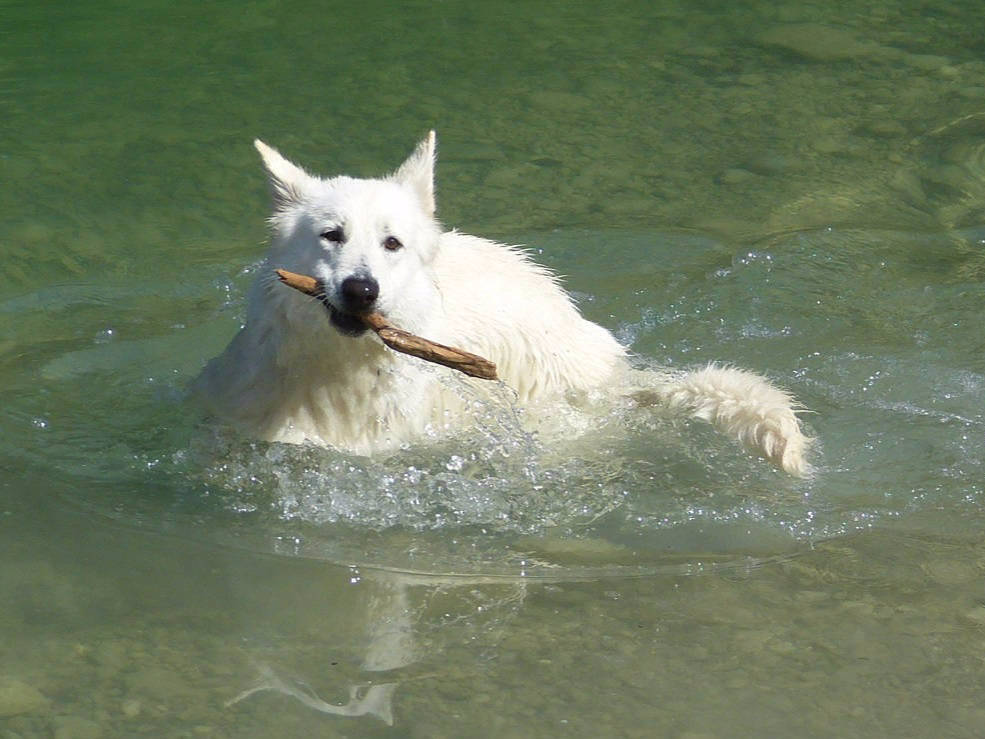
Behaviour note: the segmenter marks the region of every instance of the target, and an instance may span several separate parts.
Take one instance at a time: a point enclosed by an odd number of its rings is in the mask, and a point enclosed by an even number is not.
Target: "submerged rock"
[[[54,739],[99,739],[103,734],[102,728],[95,721],[79,716],[58,716],[54,722]]]
[[[901,54],[896,50],[873,42],[861,41],[849,32],[823,25],[810,23],[778,25],[756,36],[761,45],[781,48],[809,60],[827,62],[861,58],[883,60],[897,58]]]
[[[8,677],[0,676],[0,718],[8,717],[43,710],[48,704],[48,699],[37,689],[21,681]]]

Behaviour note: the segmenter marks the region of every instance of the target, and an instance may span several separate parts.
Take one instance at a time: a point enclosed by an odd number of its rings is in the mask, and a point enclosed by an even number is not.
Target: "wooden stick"
[[[484,358],[457,348],[448,346],[431,341],[390,325],[385,318],[376,311],[358,316],[378,335],[385,345],[397,351],[454,369],[473,377],[484,379],[497,379],[496,367],[494,363]],[[323,298],[322,286],[315,278],[281,269],[277,269],[276,274],[283,283],[303,293],[316,297]]]

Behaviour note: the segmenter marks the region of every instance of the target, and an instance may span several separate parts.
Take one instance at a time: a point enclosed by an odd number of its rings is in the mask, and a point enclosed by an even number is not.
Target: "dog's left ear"
[[[425,139],[420,142],[414,151],[392,176],[392,179],[410,187],[417,195],[423,207],[428,214],[433,216],[435,212],[434,181],[435,148],[436,138],[435,133],[432,129]]]

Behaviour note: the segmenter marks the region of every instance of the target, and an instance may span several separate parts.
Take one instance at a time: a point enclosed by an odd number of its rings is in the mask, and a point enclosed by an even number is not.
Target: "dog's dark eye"
[[[344,240],[344,231],[340,228],[333,228],[320,234],[320,238],[333,243],[342,243]]]
[[[383,244],[386,249],[391,251],[395,251],[402,248],[403,244],[400,240],[393,236],[389,236],[384,240]]]

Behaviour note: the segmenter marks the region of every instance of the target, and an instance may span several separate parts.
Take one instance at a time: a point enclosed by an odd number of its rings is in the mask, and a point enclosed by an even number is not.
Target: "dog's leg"
[[[706,367],[669,378],[656,390],[666,404],[710,423],[721,431],[740,440],[791,475],[806,477],[811,471],[805,456],[811,440],[803,434],[791,396],[755,373],[712,364]]]

